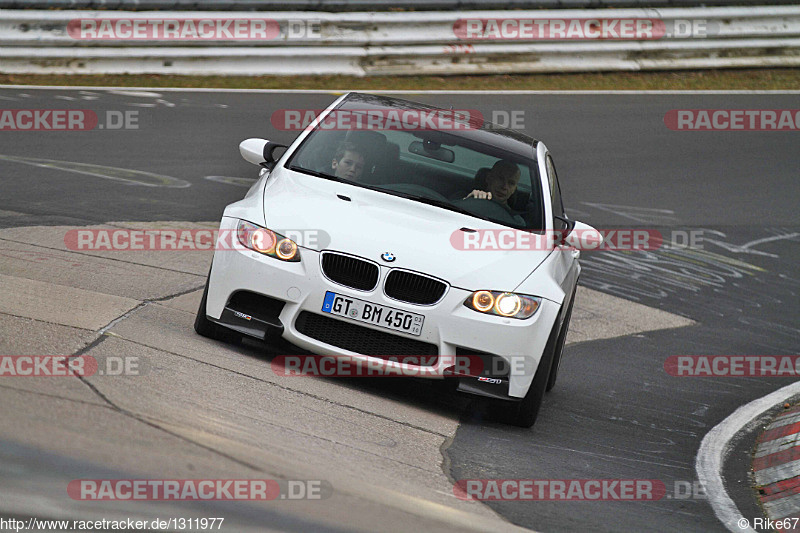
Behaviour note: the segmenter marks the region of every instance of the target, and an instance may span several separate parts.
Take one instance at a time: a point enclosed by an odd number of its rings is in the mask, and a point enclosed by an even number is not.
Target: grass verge
[[[644,72],[494,75],[474,76],[411,76],[407,77],[381,76],[361,78],[349,76],[256,76],[252,77],[234,76],[121,75],[34,75],[0,74],[0,84],[76,86],[151,87],[251,89],[269,89],[366,90],[370,91],[389,90],[643,90],[800,90],[800,68],[788,69],[762,69]]]

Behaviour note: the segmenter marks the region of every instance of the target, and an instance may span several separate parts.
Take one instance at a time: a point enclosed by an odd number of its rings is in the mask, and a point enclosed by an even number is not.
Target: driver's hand
[[[484,191],[475,189],[463,199],[471,198],[482,199],[492,200],[492,196],[491,192]]]

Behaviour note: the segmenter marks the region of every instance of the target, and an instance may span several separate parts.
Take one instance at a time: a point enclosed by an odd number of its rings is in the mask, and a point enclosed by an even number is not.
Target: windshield
[[[543,226],[543,209],[536,162],[463,137],[454,132],[402,128],[363,129],[325,128],[324,123],[309,135],[287,164],[287,168],[324,178],[333,179],[433,205],[516,228],[541,230]],[[351,116],[359,111],[347,110]],[[354,126],[359,121],[349,120]]]

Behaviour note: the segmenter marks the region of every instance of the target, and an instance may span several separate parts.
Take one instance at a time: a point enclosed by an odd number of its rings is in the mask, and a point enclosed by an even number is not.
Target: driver
[[[519,167],[515,164],[507,160],[498,160],[488,173],[485,180],[487,191],[476,189],[469,193],[464,199],[471,198],[491,200],[498,203],[508,211],[514,218],[517,223],[524,224],[525,222],[518,212],[511,208],[508,203],[509,198],[516,192],[517,186],[520,180],[521,174]]]
[[[334,172],[334,176],[352,181],[357,181],[361,176],[363,172],[365,164],[365,160],[363,152],[353,142],[341,142],[338,147],[331,164],[331,168]]]
[[[493,200],[511,211],[508,200],[515,191],[520,180],[520,170],[515,164],[505,160],[498,160],[493,166],[486,177],[486,185],[487,191],[476,189],[469,193],[465,198],[472,198]]]

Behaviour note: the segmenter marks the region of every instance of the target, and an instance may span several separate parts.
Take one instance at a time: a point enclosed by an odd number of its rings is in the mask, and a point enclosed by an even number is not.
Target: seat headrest
[[[487,177],[491,169],[488,167],[484,167],[479,169],[476,173],[474,180],[474,188],[481,190],[486,190],[487,186]]]
[[[384,148],[386,144],[386,137],[385,135],[375,131],[365,130],[350,130],[345,137],[345,141],[354,143],[368,152],[372,152],[375,150],[379,150]]]
[[[392,161],[398,161],[400,154],[400,148],[398,144],[390,142],[386,142],[386,159]]]

